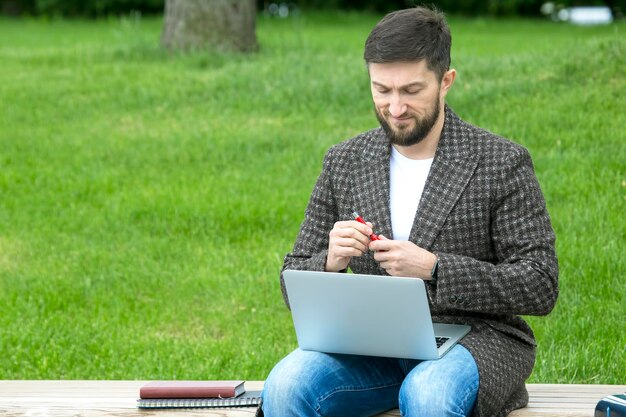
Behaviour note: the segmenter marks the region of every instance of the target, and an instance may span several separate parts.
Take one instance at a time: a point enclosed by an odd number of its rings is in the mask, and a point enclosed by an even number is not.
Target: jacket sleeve
[[[558,294],[558,265],[555,249],[555,237],[542,193],[535,175],[530,155],[524,148],[512,156],[499,171],[496,195],[491,208],[491,231],[492,243],[497,262],[491,263],[456,254],[439,253],[438,277],[435,289],[435,302],[439,308],[492,314],[547,315],[554,307]]]
[[[329,234],[338,218],[337,209],[333,195],[331,181],[332,157],[333,149],[331,148],[325,156],[322,171],[317,180],[305,212],[305,217],[294,245],[292,251],[285,256],[280,278],[281,289],[285,303],[289,306],[282,273],[285,269],[300,270],[324,271],[328,252]]]

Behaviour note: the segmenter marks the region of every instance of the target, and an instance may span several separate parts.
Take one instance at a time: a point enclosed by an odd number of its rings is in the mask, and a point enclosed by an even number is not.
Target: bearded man
[[[419,7],[390,13],[377,24],[366,41],[364,56],[369,73],[374,107],[381,126],[330,148],[310,199],[294,248],[285,258],[283,269],[326,271],[410,277],[425,280],[433,321],[471,325],[471,331],[442,359],[422,361],[295,350],[274,367],[264,386],[262,411],[268,417],[293,416],[370,416],[399,406],[402,416],[504,416],[529,401],[525,385],[535,361],[535,340],[532,330],[519,315],[545,315],[553,309],[558,295],[558,265],[554,247],[555,237],[528,151],[521,146],[461,120],[444,101],[456,78],[456,71],[450,68],[451,33],[443,15],[435,10]],[[352,219],[354,209],[373,223],[362,224]],[[382,239],[370,241],[374,227]],[[281,276],[282,295],[289,304]]]

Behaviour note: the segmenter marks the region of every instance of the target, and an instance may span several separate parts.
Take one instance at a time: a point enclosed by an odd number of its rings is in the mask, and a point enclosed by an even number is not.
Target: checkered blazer
[[[433,320],[443,322],[468,324],[473,328],[461,342],[472,354],[478,365],[481,384],[473,416],[505,416],[509,411],[527,405],[528,396],[524,383],[530,374],[535,360],[535,340],[532,330],[519,315],[546,315],[554,307],[558,293],[558,266],[555,251],[555,237],[529,153],[521,146],[464,122],[446,105],[444,127],[410,235],[410,241],[439,255],[438,279],[435,285],[427,285]],[[389,179],[390,145],[382,129],[376,128],[333,147],[325,155],[322,171],[313,190],[294,248],[285,258],[283,269],[324,270],[330,231],[336,221],[351,219],[353,209],[374,224],[375,231],[388,237],[393,236],[389,207]],[[369,253],[352,259],[349,266],[354,273],[387,275]],[[288,304],[283,281],[281,277],[283,296]]]

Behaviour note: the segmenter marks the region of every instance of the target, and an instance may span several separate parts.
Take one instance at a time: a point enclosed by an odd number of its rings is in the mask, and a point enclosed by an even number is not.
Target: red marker
[[[366,223],[364,219],[355,211],[352,212],[354,213],[352,213],[355,218],[355,220],[365,225],[366,225]],[[379,236],[375,235],[377,234],[372,233],[369,237],[372,241],[379,240],[380,240]]]

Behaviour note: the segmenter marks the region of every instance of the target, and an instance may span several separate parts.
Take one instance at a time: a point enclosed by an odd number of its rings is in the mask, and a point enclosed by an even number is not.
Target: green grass
[[[184,56],[159,51],[160,19],[84,21],[0,19],[0,379],[111,379],[226,378],[263,379],[278,360],[296,346],[289,314],[281,299],[277,276],[285,253],[290,250],[326,148],[376,124],[361,56],[364,39],[378,17],[359,14],[307,15],[294,21],[258,20],[259,53],[249,56],[198,53]],[[452,20],[454,65],[460,73],[448,101],[463,118],[523,144],[532,154],[556,230],[561,271],[561,295],[555,311],[547,317],[529,318],[538,338],[538,358],[531,382],[622,383],[626,364],[624,234],[625,193],[624,152],[626,40],[624,24],[587,28],[532,21]]]

